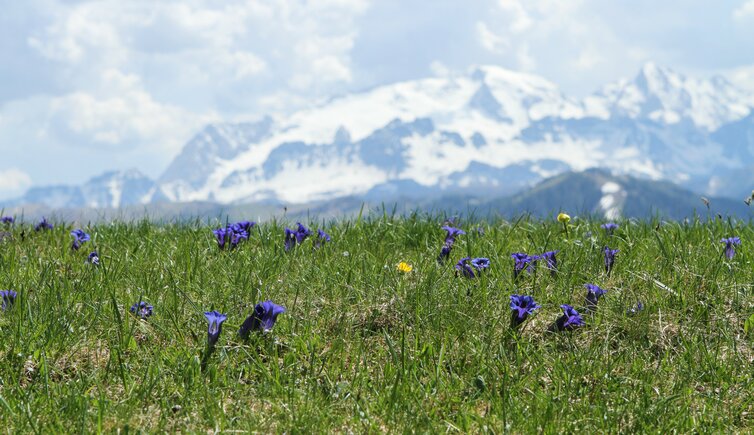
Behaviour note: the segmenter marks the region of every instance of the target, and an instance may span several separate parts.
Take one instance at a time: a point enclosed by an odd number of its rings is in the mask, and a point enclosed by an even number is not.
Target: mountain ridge
[[[667,180],[696,192],[735,197],[751,189],[746,174],[754,165],[754,98],[717,76],[710,79],[691,78],[648,62],[633,79],[608,84],[582,100],[565,96],[555,84],[537,76],[488,65],[472,66],[466,73],[393,83],[342,96],[284,118],[264,116],[250,122],[210,124],[191,139],[158,179],[133,181],[139,194],[124,197],[114,174],[80,187],[35,188],[12,204],[36,202],[51,205],[121,206],[146,203],[211,201],[229,205],[248,202],[305,203],[355,196],[386,199],[393,193],[419,198],[481,193],[498,197],[521,191],[554,174],[598,168],[654,180]]]

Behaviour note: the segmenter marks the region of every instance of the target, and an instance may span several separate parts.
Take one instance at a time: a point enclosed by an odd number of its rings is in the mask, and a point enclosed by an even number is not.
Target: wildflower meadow
[[[400,217],[378,212],[351,219],[152,223],[148,221],[91,224],[47,219],[31,222],[7,215],[0,223],[0,421],[5,432],[29,433],[145,431],[220,432],[512,432],[516,433],[637,432],[751,432],[754,428],[754,224],[734,220],[693,218],[687,221],[623,220],[612,222],[562,213],[549,219],[452,218],[416,213]]]

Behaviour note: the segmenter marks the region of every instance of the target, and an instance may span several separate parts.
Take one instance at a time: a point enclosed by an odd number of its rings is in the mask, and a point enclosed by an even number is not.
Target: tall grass
[[[573,220],[567,238],[558,222],[534,220],[460,222],[467,234],[458,238],[449,262],[441,266],[436,260],[445,235],[439,218],[416,214],[401,218],[383,214],[336,222],[304,222],[332,234],[332,242],[315,251],[310,240],[288,253],[283,248],[283,222],[272,221],[255,227],[249,240],[234,250],[219,251],[209,226],[198,224],[111,223],[83,228],[93,237],[80,251],[71,251],[70,225],[39,233],[18,223],[0,246],[0,288],[18,291],[16,303],[0,315],[0,422],[6,432],[30,433],[137,430],[151,431],[358,432],[400,431],[523,432],[742,432],[754,430],[754,351],[743,325],[754,312],[753,226],[729,221],[689,222],[623,221],[613,237],[605,235],[598,220]],[[567,333],[547,333],[547,328],[561,313],[560,304],[583,305],[586,282],[609,290],[583,328]],[[242,341],[236,331],[257,303],[268,298],[287,308],[271,332]],[[554,277],[541,268],[514,281],[511,252],[539,253],[558,249],[559,271]],[[511,293],[531,294],[543,307],[516,332],[509,329]],[[492,266],[477,280],[454,276],[453,263],[463,256],[489,256]],[[204,363],[208,328],[203,311],[216,310],[229,315],[215,350]],[[720,238],[735,235],[744,240],[733,260],[725,259]],[[142,322],[128,308],[142,299],[154,306],[154,316]],[[603,246],[620,249],[611,275],[604,273]],[[86,263],[87,253],[96,248],[100,254],[100,267]],[[625,312],[641,300],[645,309],[632,317]],[[400,260],[414,266],[410,274],[397,271]]]

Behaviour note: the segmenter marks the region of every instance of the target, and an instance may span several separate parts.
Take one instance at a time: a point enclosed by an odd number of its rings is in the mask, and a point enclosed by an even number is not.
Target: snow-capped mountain
[[[47,200],[41,191],[29,191],[24,200],[68,205],[107,206],[160,201],[212,201],[227,204],[254,202],[302,203],[351,196],[373,199],[418,198],[458,194],[491,197],[516,193],[547,177],[568,171],[599,167],[618,173],[677,183],[700,192],[732,196],[739,194],[721,174],[745,173],[754,167],[753,98],[719,77],[704,79],[691,78],[648,63],[633,80],[609,84],[585,99],[571,99],[546,79],[493,66],[475,66],[465,74],[401,82],[347,95],[285,117],[264,117],[255,122],[209,125],[188,143],[155,184],[141,178],[133,184],[115,183],[116,175],[107,174],[81,188],[51,189]]]
[[[23,197],[9,202],[6,206],[16,206],[26,204],[37,204],[52,208],[76,208],[80,207],[99,208],[116,208],[127,205],[144,204],[150,202],[156,190],[156,183],[135,169],[124,171],[111,171],[91,179],[82,186],[52,186],[31,188]]]

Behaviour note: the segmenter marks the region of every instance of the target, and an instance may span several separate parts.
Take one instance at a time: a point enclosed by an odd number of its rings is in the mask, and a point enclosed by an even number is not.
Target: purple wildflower
[[[276,321],[278,315],[287,312],[285,308],[276,304],[269,300],[259,303],[255,307],[254,313],[244,321],[239,330],[239,334],[242,338],[246,339],[249,335],[251,331],[257,331],[264,332],[272,329]]]
[[[453,244],[451,243],[445,243],[437,259],[437,262],[441,264],[445,262],[449,259]]]
[[[6,224],[9,225],[14,223],[15,222],[15,218],[11,216],[4,216],[0,218],[0,223]]]
[[[551,273],[554,277],[557,271],[557,261],[556,254],[560,251],[555,250],[553,251],[548,251],[540,255],[538,259],[544,260],[545,264],[545,268],[551,271]]]
[[[457,236],[466,234],[464,230],[447,225],[446,226],[440,227],[447,232],[445,239],[446,244],[450,243],[451,245],[454,243]]]
[[[208,346],[213,347],[218,340],[222,328],[222,324],[227,318],[227,316],[216,311],[209,312],[204,313],[208,321]]]
[[[235,223],[230,226],[235,232],[241,232],[250,233],[251,229],[256,226],[256,222],[250,221],[240,221]]]
[[[4,311],[11,307],[14,303],[17,296],[16,292],[12,290],[2,290],[0,293],[0,299],[2,302],[1,309]]]
[[[45,217],[42,217],[42,218],[39,223],[35,226],[35,231],[49,230],[53,230],[53,225],[48,222]]]
[[[239,228],[237,231],[232,228],[228,228],[229,235],[230,237],[231,249],[235,248],[243,240],[248,240],[249,236],[248,232],[245,231]]]
[[[94,265],[99,265],[100,263],[100,259],[97,251],[92,251],[88,256],[88,262]]]
[[[475,258],[471,260],[471,264],[476,270],[481,272],[483,270],[489,268],[490,264],[490,262],[489,258],[481,257],[477,258]]]
[[[298,244],[304,243],[302,242],[311,235],[311,231],[307,227],[300,223],[297,223],[297,228],[295,232],[289,228],[285,228],[285,250],[288,251],[295,247]]]
[[[613,234],[615,230],[619,228],[619,225],[615,223],[610,222],[601,225],[601,228],[605,230],[606,234],[611,235]]]
[[[145,319],[149,317],[153,314],[153,306],[148,304],[144,301],[140,301],[133,304],[130,308],[130,312],[138,315],[141,319]]]
[[[586,284],[583,286],[587,289],[587,293],[585,298],[586,302],[586,306],[589,311],[596,308],[599,298],[604,295],[607,291],[594,284]]]
[[[741,241],[739,237],[731,237],[729,238],[725,238],[721,239],[721,243],[725,243],[725,256],[730,260],[732,260],[735,254],[735,250],[734,245],[740,245]]]
[[[72,245],[72,250],[78,250],[83,244],[91,239],[90,235],[85,232],[81,229],[75,229],[70,233],[74,238]]]
[[[511,322],[511,327],[517,327],[527,319],[529,315],[533,314],[536,309],[540,308],[532,296],[527,296],[514,294],[510,296],[510,307],[512,311]]]
[[[617,249],[613,250],[606,246],[605,245],[604,252],[604,262],[606,271],[609,275],[613,268],[615,260],[615,255],[620,251]]]
[[[532,273],[534,271],[535,263],[539,258],[536,256],[530,256],[524,253],[514,253],[510,255],[514,260],[514,278],[518,277],[520,272],[522,272],[525,268],[528,273]]]
[[[637,302],[636,306],[632,307],[627,310],[627,315],[632,316],[637,314],[642,311],[643,311],[644,307],[643,303],[641,301],[637,301]]]
[[[331,241],[331,236],[321,229],[317,229],[317,238],[315,242],[315,248],[319,248],[322,245],[326,243]]]
[[[468,257],[464,257],[458,261],[458,262],[455,266],[457,276],[460,271],[466,278],[473,278],[476,276],[474,272],[474,268],[469,264],[472,258]]]
[[[218,246],[221,250],[225,248],[226,242],[229,237],[229,232],[227,228],[219,228],[212,231],[216,239]]]
[[[549,329],[552,331],[564,331],[571,330],[584,325],[583,317],[571,306],[567,304],[564,304],[560,306],[563,310],[563,313]]]
[[[298,244],[304,243],[302,242],[311,235],[311,231],[301,223],[297,223],[297,229],[295,233],[296,240]]]
[[[285,235],[285,250],[288,251],[292,249],[296,244],[296,239],[295,232],[289,228],[286,227],[284,231]]]

